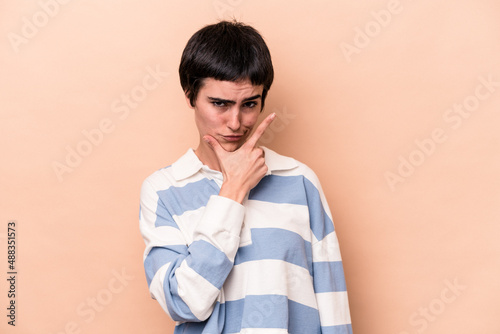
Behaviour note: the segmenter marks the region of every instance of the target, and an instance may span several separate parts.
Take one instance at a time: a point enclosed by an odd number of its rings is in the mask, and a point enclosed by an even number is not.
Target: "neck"
[[[212,170],[221,171],[220,167],[219,162],[215,153],[209,145],[209,144],[205,142],[201,139],[200,142],[198,146],[194,152],[203,164],[207,166]]]

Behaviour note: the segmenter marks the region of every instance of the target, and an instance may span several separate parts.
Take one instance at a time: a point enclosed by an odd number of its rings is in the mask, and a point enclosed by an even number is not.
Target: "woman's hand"
[[[219,195],[229,198],[241,203],[249,190],[256,186],[265,175],[268,169],[265,163],[264,152],[262,148],[256,146],[258,141],[271,123],[275,118],[277,114],[273,113],[263,120],[254,133],[241,147],[232,152],[226,151],[215,138],[207,134],[203,138],[214,151],[219,163],[224,180]]]

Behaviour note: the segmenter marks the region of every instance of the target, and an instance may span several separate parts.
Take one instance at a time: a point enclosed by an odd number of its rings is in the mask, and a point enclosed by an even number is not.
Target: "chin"
[[[225,145],[221,145],[225,150],[229,152],[233,152],[240,148],[242,145],[238,143],[226,143]]]

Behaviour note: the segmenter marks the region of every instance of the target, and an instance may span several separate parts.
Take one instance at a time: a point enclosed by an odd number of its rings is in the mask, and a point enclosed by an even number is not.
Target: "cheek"
[[[205,111],[197,111],[196,114],[195,121],[198,128],[200,132],[205,133],[210,133],[214,130],[216,130],[219,126],[220,128],[221,121],[216,115]]]
[[[242,125],[248,128],[253,128],[257,121],[260,113],[258,112],[253,112],[251,113],[245,114],[242,118],[241,123],[242,121]]]

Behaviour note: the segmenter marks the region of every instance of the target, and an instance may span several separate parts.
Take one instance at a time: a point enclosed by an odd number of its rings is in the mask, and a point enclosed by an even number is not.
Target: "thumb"
[[[208,145],[216,154],[218,157],[224,150],[217,140],[213,137],[210,135],[205,135],[203,138],[203,139]]]

